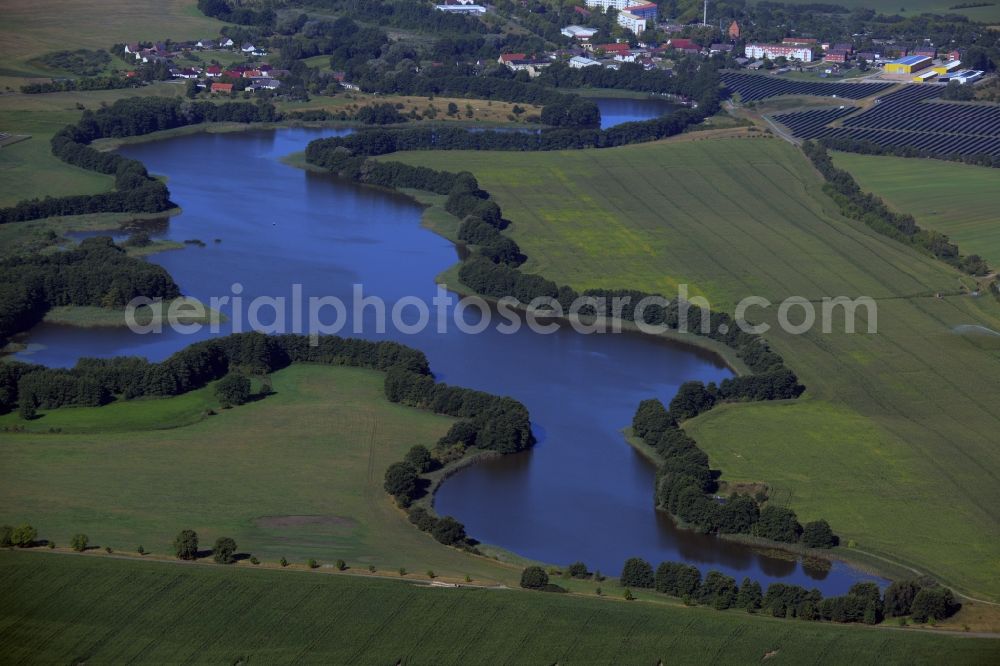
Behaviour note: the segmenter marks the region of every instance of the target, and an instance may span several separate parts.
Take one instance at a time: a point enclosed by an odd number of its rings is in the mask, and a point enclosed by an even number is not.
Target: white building
[[[599,61],[582,56],[576,56],[572,58],[568,62],[570,68],[581,69],[592,66],[601,66]]]
[[[635,15],[627,11],[620,11],[617,17],[618,24],[638,35],[646,29],[646,19]]]
[[[571,25],[561,29],[561,34],[570,38],[582,40],[588,40],[596,34],[599,30],[576,25]]]
[[[586,0],[586,5],[589,7],[598,7],[603,9],[614,8],[620,11],[625,9],[630,6],[634,5],[641,4],[643,0]]]
[[[459,14],[486,14],[486,9],[484,6],[472,4],[450,5],[442,5],[435,5],[435,9],[444,12]]]
[[[811,62],[813,58],[812,50],[808,47],[782,44],[754,44],[752,43],[745,46],[745,57],[759,59],[766,58],[773,60],[782,56],[790,60],[798,60],[804,62]]]

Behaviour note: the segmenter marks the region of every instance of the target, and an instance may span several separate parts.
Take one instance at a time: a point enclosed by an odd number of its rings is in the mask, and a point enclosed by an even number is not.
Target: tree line
[[[824,144],[806,140],[802,145],[803,151],[826,180],[824,189],[838,205],[842,214],[849,218],[861,221],[879,233],[910,244],[935,257],[971,275],[985,275],[989,273],[987,263],[978,255],[962,256],[957,245],[951,242],[946,235],[919,227],[911,215],[893,212],[881,198],[863,191],[851,174],[844,170],[836,168]]]
[[[663,562],[654,570],[650,563],[640,558],[631,558],[624,563],[619,581],[622,586],[650,590],[684,599],[685,603],[711,606],[719,610],[738,608],[750,613],[765,613],[774,617],[831,622],[877,624],[886,618],[911,616],[918,623],[942,620],[954,614],[960,607],[951,590],[926,577],[890,583],[884,594],[874,582],[859,582],[852,585],[846,595],[825,598],[818,589],[808,590],[800,586],[782,583],[771,583],[765,593],[759,583],[746,576],[738,586],[735,579],[712,569],[703,578],[698,568],[684,563]]]
[[[87,109],[76,124],[66,126],[54,135],[51,141],[52,154],[66,163],[86,169],[115,176],[115,191],[105,193],[25,200],[11,207],[0,209],[0,224],[55,216],[105,212],[127,212],[148,213],[161,212],[172,207],[166,185],[149,175],[142,163],[116,153],[98,151],[88,144],[100,138],[118,138],[148,134],[157,131],[206,122],[267,122],[277,120],[280,116],[271,104],[230,102],[217,105],[211,102],[184,102],[175,98],[141,97],[121,99],[110,106],[93,111]]]
[[[708,456],[680,426],[680,422],[709,409],[715,402],[718,391],[713,385],[706,387],[699,382],[685,382],[674,397],[668,410],[658,399],[648,399],[641,402],[633,418],[632,432],[654,450],[664,461],[658,468],[655,494],[657,505],[691,528],[703,533],[746,534],[785,543],[797,543],[810,548],[833,548],[839,540],[825,520],[819,520],[802,525],[793,510],[770,503],[760,508],[767,498],[762,493],[756,497],[734,493],[722,502],[715,498],[720,472],[710,468]]]

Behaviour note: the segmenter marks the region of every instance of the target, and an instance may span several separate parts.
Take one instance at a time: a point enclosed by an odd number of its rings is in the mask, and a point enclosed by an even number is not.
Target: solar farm
[[[721,78],[731,95],[738,93],[742,102],[751,102],[774,97],[789,95],[835,97],[849,99],[861,99],[882,92],[894,84],[888,83],[820,82],[785,79],[772,76],[729,72],[722,74]]]
[[[787,127],[797,139],[844,139],[869,142],[884,147],[906,147],[939,155],[1000,155],[1000,105],[951,103],[936,99],[943,91],[943,87],[934,85],[910,85],[876,100],[871,107],[856,115],[849,115],[856,111],[854,107],[785,113],[773,116],[773,120]],[[842,117],[839,126],[830,126]]]

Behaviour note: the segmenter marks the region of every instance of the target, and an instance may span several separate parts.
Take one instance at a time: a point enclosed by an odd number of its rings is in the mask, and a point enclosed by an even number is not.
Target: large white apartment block
[[[772,60],[782,56],[790,60],[798,60],[804,62],[811,62],[813,58],[812,50],[807,47],[782,44],[754,44],[753,43],[745,45],[745,55],[749,58],[762,58],[766,57]]]

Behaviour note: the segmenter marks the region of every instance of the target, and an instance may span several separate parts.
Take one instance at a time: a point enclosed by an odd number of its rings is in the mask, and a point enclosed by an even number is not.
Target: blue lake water
[[[356,319],[351,316],[341,335],[353,335],[356,322],[364,322],[362,337],[394,339],[425,351],[439,380],[515,397],[529,408],[538,442],[534,450],[472,466],[447,479],[435,497],[438,512],[462,520],[471,536],[541,561],[562,564],[578,561],[615,575],[626,558],[639,555],[651,561],[682,560],[740,578],[747,575],[766,583],[779,580],[818,588],[826,594],[843,594],[854,581],[872,578],[838,562],[827,573],[807,570],[798,562],[770,557],[738,544],[678,529],[653,507],[654,468],[630,448],[620,435],[641,399],[655,396],[667,403],[682,382],[693,379],[718,382],[732,374],[715,357],[697,349],[634,334],[582,335],[566,327],[548,336],[526,330],[507,336],[491,327],[481,334],[462,333],[453,324],[442,334],[433,327],[411,336],[391,327],[383,334],[372,331],[373,307]],[[234,283],[245,302],[257,296],[290,297],[298,284],[304,297],[333,295],[350,302],[354,284],[392,304],[407,296],[429,304],[437,294],[434,277],[458,259],[456,246],[420,226],[422,209],[407,197],[286,166],[278,158],[303,148],[312,139],[337,133],[329,130],[286,129],[277,131],[194,135],[127,147],[121,152],[144,162],[151,172],[168,176],[172,197],[184,210],[153,234],[174,240],[201,239],[206,245],[161,253],[150,258],[172,273],[184,293],[208,302],[212,297],[235,295]],[[69,367],[81,356],[141,355],[157,361],[213,332],[138,335],[125,329],[85,329],[43,323],[29,333],[30,352],[20,355],[24,360]],[[461,319],[472,324],[481,317],[470,310]],[[227,334],[235,323],[231,318],[218,333]],[[285,317],[288,330],[294,330],[292,312]],[[443,311],[453,319],[454,305]]]

